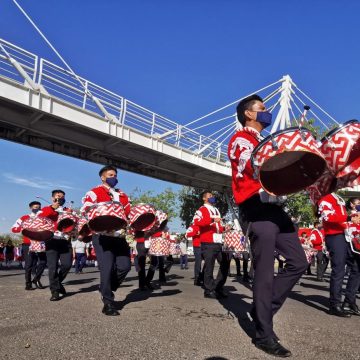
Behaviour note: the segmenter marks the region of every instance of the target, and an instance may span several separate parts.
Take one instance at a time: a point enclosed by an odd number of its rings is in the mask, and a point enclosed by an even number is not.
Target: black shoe
[[[153,291],[154,289],[154,288],[150,283],[146,283],[146,285],[145,285],[149,290]]]
[[[220,290],[216,290],[216,292],[215,292],[218,299],[223,299],[228,298],[228,295],[222,290],[224,289],[218,289]]]
[[[58,292],[63,295],[65,296],[67,294],[65,289],[63,285],[61,284],[60,283],[60,287]]]
[[[291,352],[282,346],[279,342],[272,338],[265,341],[254,341],[254,345],[259,349],[271,355],[278,357],[289,357],[293,354]]]
[[[341,306],[339,306],[341,305],[331,306],[328,313],[331,315],[337,316],[340,317],[347,317],[347,318],[351,317],[351,314],[343,310]]]
[[[139,286],[139,290],[142,291],[147,291],[148,290],[146,286]]]
[[[30,284],[26,284],[25,289],[26,290],[35,290],[35,288],[33,288],[31,282]]]
[[[314,278],[315,281],[320,282],[324,282],[324,279],[322,278],[318,278],[315,280]]]
[[[59,294],[60,293],[55,291],[53,292],[52,293],[52,297],[51,295],[50,301],[59,301],[61,298]]]
[[[40,289],[44,289],[45,288],[40,281],[41,280],[34,280],[32,281],[33,283],[36,287],[36,288]]]
[[[251,284],[252,282],[252,280],[250,276],[248,275],[244,275],[243,278],[243,282]]]
[[[117,316],[121,314],[112,306],[114,305],[109,304],[105,304],[102,310],[102,313],[108,316]]]
[[[217,299],[217,296],[215,292],[213,291],[205,291],[204,294],[204,298]]]
[[[360,311],[359,307],[355,304],[350,304],[346,302],[344,302],[342,306],[342,310],[347,313],[358,316],[360,316]]]

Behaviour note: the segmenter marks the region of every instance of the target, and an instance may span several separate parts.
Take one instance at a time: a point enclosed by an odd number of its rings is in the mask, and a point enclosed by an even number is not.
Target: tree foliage
[[[178,216],[178,203],[177,199],[178,197],[178,193],[173,191],[170,187],[161,192],[156,194],[154,191],[143,191],[139,188],[135,188],[135,190],[130,194],[130,198],[133,206],[139,203],[144,203],[153,205],[157,209],[161,210],[167,213],[170,220]]]
[[[308,194],[305,192],[300,192],[302,193],[297,193],[289,196],[285,204],[286,209],[290,216],[295,218],[299,223],[299,225],[304,226],[308,226],[312,224],[316,219],[313,205],[310,202]]]
[[[180,217],[184,226],[188,227],[192,222],[192,220],[195,213],[203,203],[203,201],[201,198],[201,193],[205,190],[203,189],[184,186],[180,191],[179,195],[180,207]],[[228,213],[228,205],[225,198],[224,194],[216,191],[212,191],[217,200],[216,206],[219,210],[221,215],[224,216]]]

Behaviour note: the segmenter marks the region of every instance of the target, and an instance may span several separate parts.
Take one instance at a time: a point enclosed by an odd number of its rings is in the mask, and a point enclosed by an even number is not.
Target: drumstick
[[[36,196],[36,198],[40,199],[48,203],[49,204],[51,204],[49,201],[40,196]]]

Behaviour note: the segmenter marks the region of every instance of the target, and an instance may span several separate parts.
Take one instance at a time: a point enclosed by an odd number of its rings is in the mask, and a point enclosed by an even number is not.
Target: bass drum
[[[316,140],[311,131],[305,128],[294,127],[278,131],[268,136],[256,146],[251,155],[251,161],[255,174],[258,178],[264,190],[270,194],[278,196],[286,195],[298,192],[303,190],[314,183],[321,177],[327,167],[327,164],[322,153],[318,148]]]
[[[33,218],[23,221],[21,225],[22,229],[22,234],[32,240],[37,241],[45,241],[50,240],[53,236],[55,229],[55,223],[51,220],[47,218],[38,216],[38,217]]]

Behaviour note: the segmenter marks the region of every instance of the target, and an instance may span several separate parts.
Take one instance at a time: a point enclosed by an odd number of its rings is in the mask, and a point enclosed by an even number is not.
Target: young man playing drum
[[[300,243],[292,221],[279,205],[275,204],[276,198],[262,191],[260,182],[254,178],[254,172],[250,162],[250,158],[254,148],[263,140],[260,134],[262,130],[271,124],[271,114],[266,109],[262,99],[255,94],[240,101],[237,107],[237,117],[243,128],[231,138],[228,149],[228,154],[232,168],[232,185],[235,202],[239,205],[239,218],[244,234],[248,231],[253,255],[254,276],[253,283],[253,307],[251,314],[256,326],[256,334],[253,342],[256,347],[272,355],[282,357],[291,356],[291,352],[281,345],[273,329],[273,317],[281,307],[291,290],[308,266],[305,255]],[[273,273],[274,267],[274,253],[276,249],[286,260],[286,265],[283,272],[274,277]]]
[[[224,228],[222,224],[221,217],[219,210],[215,207],[216,199],[211,191],[205,190],[201,195],[204,205],[197,210],[194,217],[193,225],[199,227],[199,237],[201,245],[201,254],[204,261],[203,274],[204,272],[204,297],[214,299],[219,298],[219,299],[228,297],[223,290],[228,274],[230,262],[227,255],[222,251],[223,235]],[[216,259],[220,265],[216,279],[214,279],[213,274]]]
[[[60,294],[65,297],[66,291],[62,283],[71,269],[72,263],[72,249],[69,236],[59,231],[55,231],[53,237],[49,240],[45,242],[48,271],[51,296],[50,301],[57,301],[61,299]],[[43,208],[40,216],[48,218],[55,223],[58,221],[59,213],[65,210],[63,206],[65,203],[65,192],[62,190],[52,190],[52,201],[51,205]],[[57,224],[54,228],[57,229]],[[59,265],[59,259],[60,261],[60,268]]]
[[[23,236],[22,252],[25,263],[25,290],[33,290],[32,284],[35,284],[36,287],[42,289],[43,287],[40,281],[41,277],[46,266],[46,255],[44,251],[45,247],[44,242],[38,241],[32,241],[29,237]],[[13,233],[20,233],[22,229],[21,225],[23,221],[36,217],[40,213],[41,209],[41,203],[37,201],[33,201],[29,203],[30,213],[19,218],[16,222],[11,229]],[[31,279],[31,275],[33,271],[35,275],[32,281]]]
[[[349,317],[352,315],[356,315],[360,316],[360,311],[356,303],[356,293],[359,288],[360,282],[360,255],[356,254],[351,251],[350,243],[346,241],[344,230],[348,227],[347,222],[351,221],[354,224],[360,224],[360,215],[356,212],[348,216],[345,205],[345,201],[335,193],[331,193],[321,198],[318,203],[318,211],[324,227],[326,247],[330,254],[331,267],[330,286],[330,305],[329,314],[341,317]],[[342,303],[342,287],[345,275],[345,268],[347,264],[350,269],[350,273],[346,288],[345,298]]]
[[[131,268],[130,249],[124,235],[119,231],[113,231],[113,228],[108,231],[102,231],[93,236],[92,240],[100,270],[100,290],[104,305],[102,311],[105,315],[112,316],[120,315],[115,306],[113,290],[115,292],[125,278]],[[130,203],[127,195],[115,187],[118,183],[117,176],[117,169],[112,166],[105,166],[99,170],[99,174],[102,184],[87,192],[83,200],[82,212],[86,214],[89,208],[101,203],[112,202],[123,208],[126,217],[130,212]]]

